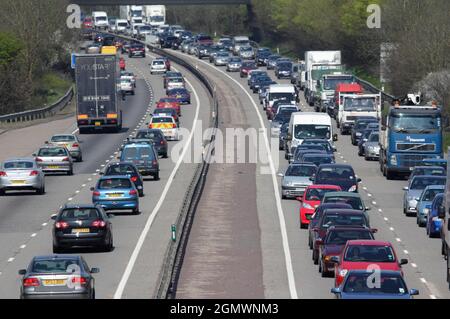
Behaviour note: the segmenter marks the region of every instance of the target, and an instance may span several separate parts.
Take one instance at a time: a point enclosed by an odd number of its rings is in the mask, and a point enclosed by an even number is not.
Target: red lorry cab
[[[345,94],[358,94],[363,93],[363,89],[361,85],[357,83],[338,83],[336,87],[335,92],[335,96],[336,106],[339,107],[340,103],[339,99],[339,95],[340,93]]]

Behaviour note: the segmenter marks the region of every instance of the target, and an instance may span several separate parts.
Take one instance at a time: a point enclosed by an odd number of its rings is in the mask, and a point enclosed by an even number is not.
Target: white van
[[[125,33],[129,25],[127,20],[125,19],[117,19],[116,22],[116,32],[119,33]]]
[[[287,159],[292,156],[295,149],[298,145],[302,144],[305,139],[327,139],[333,146],[333,142],[337,140],[337,134],[333,134],[333,127],[331,118],[328,114],[312,112],[296,112],[291,114],[288,131],[287,142],[286,157]]]
[[[107,13],[103,11],[95,11],[93,12],[92,13],[92,19],[93,17],[94,27],[97,29],[104,29],[106,30],[109,26]]]
[[[264,111],[268,107],[272,107],[275,101],[280,100],[284,100],[287,104],[291,104],[295,105],[296,103],[297,95],[294,85],[290,84],[275,84],[271,85],[270,84],[264,106]]]

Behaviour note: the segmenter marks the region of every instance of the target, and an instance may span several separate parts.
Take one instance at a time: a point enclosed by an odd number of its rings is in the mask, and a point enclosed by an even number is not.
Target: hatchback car
[[[214,58],[214,65],[217,66],[226,66],[230,57],[228,52],[218,52]]]
[[[82,152],[80,144],[81,143],[78,139],[76,135],[72,134],[56,134],[58,135],[53,135],[50,140],[51,144],[63,146],[67,148],[70,154],[77,162],[81,162],[82,160]]]
[[[34,158],[13,158],[5,160],[1,165],[0,172],[0,195],[5,195],[6,191],[13,190],[13,191],[22,190],[36,190],[36,193],[41,195],[45,194],[45,175],[42,170],[38,166]]]
[[[185,82],[183,77],[171,77],[167,79],[166,84],[166,95],[170,90],[174,89],[185,88]]]
[[[364,143],[363,153],[365,160],[378,160],[380,156],[379,134],[379,132],[375,131],[374,131],[369,135],[369,136],[365,144]]]
[[[248,76],[249,71],[258,69],[256,63],[252,62],[243,62],[240,68],[240,77],[243,78]]]
[[[181,108],[180,103],[176,98],[172,97],[163,97],[165,98],[160,98],[156,103],[156,108],[172,108],[176,109],[178,115],[180,116],[181,114]]]
[[[38,165],[45,173],[64,172],[68,175],[73,175],[73,163],[72,158],[67,148],[65,147],[55,145],[47,144],[39,149],[36,153],[33,154]]]
[[[309,153],[303,155],[302,160],[303,163],[312,163],[318,167],[323,164],[334,164],[335,160],[334,155],[330,154],[320,153]]]
[[[20,299],[95,299],[95,278],[91,275],[99,272],[99,268],[90,268],[82,256],[70,255],[50,255],[46,256],[37,256],[33,258],[27,268],[19,270],[18,273],[22,276],[20,290]]]
[[[307,228],[314,213],[316,208],[319,207],[320,204],[324,195],[329,192],[334,192],[341,191],[340,186],[330,185],[309,185],[306,189],[302,196],[297,198],[298,201],[300,201],[300,213],[299,211],[300,228]]]
[[[445,185],[428,185],[423,191],[419,198],[417,205],[417,212],[416,221],[419,227],[425,227],[427,222],[428,214],[430,215],[431,205],[436,195],[441,194],[439,193],[444,193],[445,189]]]
[[[352,145],[357,145],[364,131],[369,123],[378,123],[378,119],[374,117],[358,117],[355,122],[356,123],[352,126],[351,133],[351,139]]]
[[[378,266],[380,270],[385,270],[402,271],[401,266],[408,263],[407,259],[398,260],[394,247],[390,242],[373,240],[349,240],[339,256],[331,257],[330,261],[335,264],[335,287],[339,287],[349,271],[354,270],[366,270],[369,266],[374,265]]]
[[[100,205],[85,204],[78,205],[74,204],[62,206],[58,214],[52,216],[54,223],[52,231],[53,241],[53,253],[59,253],[64,249],[76,247],[84,247],[88,246],[97,248],[98,246],[105,251],[112,251],[113,247],[113,242],[112,225],[109,219],[112,215],[108,216]]]
[[[169,116],[173,117],[178,126],[180,126],[180,123],[178,114],[176,109],[172,108],[157,108],[153,110],[152,116],[158,117],[159,116]]]
[[[444,203],[444,193],[439,193],[441,194],[436,195],[432,202],[429,212],[427,216],[427,222],[426,227],[427,235],[431,238],[436,237],[440,237],[443,223],[443,219],[439,217],[439,212],[444,206],[443,201]]]
[[[307,187],[312,184],[310,178],[316,174],[317,167],[312,164],[290,164],[285,173],[286,174],[278,174],[282,177],[281,186],[281,193],[283,199],[290,198],[295,198],[302,195]]]
[[[155,180],[159,180],[159,165],[156,151],[153,146],[143,143],[138,144],[133,144],[125,145],[122,151],[119,159],[123,162],[131,162],[135,164],[139,171],[141,175],[146,176],[153,176]]]
[[[131,179],[139,193],[139,197],[144,196],[144,189],[143,180],[141,175],[137,167],[133,163],[127,162],[116,162],[108,164],[104,171],[99,173],[102,175],[110,176],[121,175],[119,176],[126,175]]]
[[[156,59],[152,61],[150,65],[150,72],[151,74],[158,73],[164,73],[168,70],[166,65],[165,60],[161,59]]]
[[[226,71],[229,72],[239,72],[242,65],[242,59],[238,58],[232,57],[228,60],[226,67]]]
[[[181,104],[191,104],[191,96],[189,90],[185,88],[174,88],[167,91],[167,96],[174,99]]]
[[[183,76],[181,72],[171,71],[167,71],[163,76],[163,82],[164,88],[165,90],[167,86],[167,82],[170,78],[177,77],[181,77]]]
[[[139,202],[137,189],[131,179],[126,175],[120,175],[106,176],[107,175],[100,177],[96,184],[96,186],[91,188],[92,194],[92,202],[101,206],[106,210],[130,210],[135,214],[139,214]]]
[[[351,165],[337,164],[324,164],[319,166],[318,171],[314,179],[314,184],[321,184],[336,185],[340,186],[343,191],[358,192],[358,185],[361,181],[361,178],[356,177],[353,169]]]
[[[333,193],[325,194],[322,200],[322,203],[345,203],[351,205],[352,209],[361,211],[365,213],[367,220],[371,219],[370,218],[367,212],[371,209],[366,206],[360,194],[351,192],[335,192]]]
[[[403,211],[405,215],[416,215],[417,211],[417,206],[420,196],[425,188],[430,185],[446,185],[446,176],[417,175],[412,178],[412,179],[408,184],[408,186],[403,187],[404,192],[403,205]]]
[[[135,57],[138,56],[145,58],[146,56],[145,46],[142,44],[138,43],[134,43],[130,45],[127,51],[128,51],[128,54],[129,58]]]
[[[163,133],[160,129],[141,129],[137,131],[135,138],[139,139],[146,138],[144,139],[149,139],[153,141],[153,145],[158,154],[164,158],[168,158],[168,144]]]
[[[366,128],[362,133],[362,135],[357,145],[358,147],[358,154],[359,156],[363,156],[364,154],[365,145],[367,142],[370,136],[373,132],[375,132],[379,131],[371,128]]]
[[[380,271],[378,275],[380,279],[380,285],[369,285],[374,272],[365,270],[353,270],[348,272],[341,286],[331,289],[331,292],[339,299],[412,299],[414,295],[418,295],[419,291],[415,289],[408,290],[407,286],[401,273],[397,271],[392,271],[384,270]]]
[[[411,173],[409,177],[408,182],[412,180],[414,176],[421,175],[443,176],[446,176],[446,169],[440,166],[415,166]]]

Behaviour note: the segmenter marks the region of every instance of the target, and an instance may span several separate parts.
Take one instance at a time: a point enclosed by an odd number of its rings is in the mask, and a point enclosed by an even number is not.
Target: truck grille
[[[398,155],[400,162],[399,160],[400,165],[408,167],[420,166],[423,165],[423,160],[429,157],[427,155],[409,154],[401,154],[399,155]]]
[[[412,150],[410,151],[425,152],[431,152],[435,151],[436,145],[434,144],[414,143],[397,143],[396,146],[397,151],[407,151]]]

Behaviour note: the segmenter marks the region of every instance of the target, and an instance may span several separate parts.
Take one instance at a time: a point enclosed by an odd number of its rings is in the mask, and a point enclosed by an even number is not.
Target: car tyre
[[[61,247],[57,245],[53,244],[53,253],[56,254],[60,254],[62,251]]]
[[[303,229],[307,229],[308,228],[308,224],[302,223],[300,221],[300,228]]]
[[[5,190],[1,189],[0,192],[0,196],[5,196],[6,193]]]
[[[67,173],[68,176],[72,176],[73,174],[73,168],[71,168]]]
[[[37,194],[40,195],[44,195],[45,193],[45,186],[43,185],[42,187],[37,190]]]
[[[316,252],[317,251],[313,249],[312,257],[314,265],[318,265],[319,262],[318,253]]]
[[[138,192],[139,197],[143,197],[144,195],[144,193],[142,189],[139,189]]]
[[[159,180],[160,179],[159,174],[159,172],[154,175],[154,180]]]
[[[139,208],[134,208],[132,211],[132,212],[134,215],[138,215],[139,213]]]

